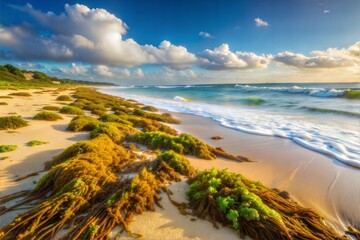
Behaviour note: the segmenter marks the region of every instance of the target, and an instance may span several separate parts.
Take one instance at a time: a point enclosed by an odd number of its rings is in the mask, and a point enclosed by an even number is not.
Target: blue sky
[[[121,84],[172,84],[239,82],[360,81],[360,1],[356,0],[333,1],[329,0],[221,1],[195,1],[191,0],[175,1],[65,1],[37,1],[1,0],[0,5],[0,64],[10,62],[24,68],[44,71],[54,76],[81,79],[89,79],[111,81]]]

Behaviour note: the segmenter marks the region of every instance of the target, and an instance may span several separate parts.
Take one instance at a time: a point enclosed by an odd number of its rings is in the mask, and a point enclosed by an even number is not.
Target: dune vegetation
[[[17,145],[0,145],[0,153],[8,152],[13,151],[17,149]]]
[[[41,145],[47,144],[50,142],[46,142],[37,140],[32,140],[26,143],[26,145],[30,147]]]
[[[59,114],[52,112],[42,111],[38,113],[32,118],[35,120],[54,121],[58,120],[63,119]]]
[[[314,211],[300,206],[289,198],[284,198],[280,191],[267,188],[259,182],[249,180],[240,175],[223,170],[212,169],[197,173],[184,154],[188,154],[210,160],[220,156],[231,160],[244,161],[243,157],[231,155],[220,148],[213,147],[188,134],[179,134],[169,126],[160,122],[180,123],[173,116],[144,112],[137,103],[103,94],[87,88],[79,88],[73,96],[76,100],[71,105],[81,110],[108,109],[116,109],[115,114],[104,114],[100,118],[89,116],[77,116],[69,123],[68,130],[75,131],[89,131],[90,140],[82,141],[74,144],[46,163],[44,169],[48,171],[38,182],[32,191],[23,191],[0,198],[0,205],[18,198],[15,204],[0,207],[0,215],[25,207],[31,207],[17,216],[12,222],[0,230],[0,239],[51,239],[61,230],[64,235],[59,239],[108,239],[110,233],[117,225],[131,237],[140,237],[141,233],[133,233],[128,227],[135,215],[148,211],[154,211],[156,205],[161,206],[161,191],[167,192],[170,199],[171,195],[167,187],[172,182],[188,178],[189,185],[187,190],[188,204],[183,204],[171,201],[183,213],[207,219],[216,226],[220,223],[231,226],[242,236],[247,235],[255,239],[345,239],[324,223],[323,219]],[[145,154],[132,143],[142,144],[151,149]]]
[[[23,127],[28,126],[28,122],[24,120],[21,116],[8,116],[4,117],[0,117],[0,130],[15,129],[17,129]]]
[[[59,101],[72,101],[72,98],[70,96],[66,95],[61,95],[57,97],[56,100]]]
[[[11,96],[21,96],[28,97],[32,96],[30,93],[26,92],[16,92],[8,94]]]
[[[43,108],[44,110],[53,111],[59,111],[60,109],[60,107],[56,106],[52,106],[48,105],[50,106],[44,106]]]
[[[71,106],[65,106],[61,108],[59,112],[64,114],[77,115],[83,115],[85,114],[83,110],[77,107]]]

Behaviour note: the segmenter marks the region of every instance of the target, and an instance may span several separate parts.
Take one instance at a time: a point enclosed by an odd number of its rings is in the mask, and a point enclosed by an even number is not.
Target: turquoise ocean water
[[[349,99],[350,91],[360,91],[360,83],[341,83],[337,84],[250,84],[195,85],[137,86],[100,88],[100,92],[122,97],[135,99],[142,103],[171,111],[192,114],[212,119],[224,126],[246,133],[287,138],[304,147],[324,154],[345,164],[360,168],[360,99]]]

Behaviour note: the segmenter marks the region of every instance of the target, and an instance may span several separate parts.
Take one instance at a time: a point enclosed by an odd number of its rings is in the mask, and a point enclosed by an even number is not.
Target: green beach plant
[[[54,121],[58,120],[63,119],[59,114],[52,112],[42,111],[38,113],[32,118],[35,120]]]
[[[71,106],[65,106],[61,108],[59,112],[64,114],[77,115],[85,115],[84,111],[81,109],[77,107]]]
[[[324,224],[323,219],[311,209],[303,208],[296,203],[280,196],[276,190],[269,189],[258,182],[251,181],[238,174],[232,173],[226,170],[213,169],[203,171],[193,178],[189,180],[189,186],[186,193],[190,201],[190,206],[196,216],[209,219],[215,226],[217,221],[225,225],[230,225],[238,232],[240,236],[248,236],[255,239],[345,239],[340,236],[331,228]]]
[[[8,94],[11,96],[21,96],[28,97],[32,96],[30,93],[26,92],[16,92]]]
[[[26,143],[26,145],[30,147],[41,145],[47,144],[50,142],[46,142],[37,140],[32,140]]]
[[[23,127],[28,126],[28,122],[24,120],[21,116],[9,116],[5,117],[0,117],[0,130],[15,129],[17,129]]]
[[[15,151],[17,149],[17,145],[0,145],[0,152],[2,153],[6,152]]]
[[[101,122],[94,118],[89,116],[77,116],[72,119],[67,128],[68,130],[77,132],[80,131],[91,131],[98,127]]]
[[[43,108],[44,110],[53,111],[59,111],[60,109],[60,107],[56,106],[44,106]]]
[[[57,97],[56,100],[57,101],[72,101],[72,98],[70,96],[66,95],[61,95]]]

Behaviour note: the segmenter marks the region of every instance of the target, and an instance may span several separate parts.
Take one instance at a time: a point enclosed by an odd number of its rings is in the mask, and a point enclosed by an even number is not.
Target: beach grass
[[[84,111],[81,109],[77,107],[71,106],[65,106],[61,108],[59,112],[64,114],[77,115],[85,115]]]
[[[0,152],[2,153],[6,152],[15,151],[17,149],[17,145],[0,145]]]
[[[44,110],[53,111],[59,111],[60,109],[60,107],[56,106],[52,106],[48,105],[50,106],[44,106],[43,108]]]
[[[29,93],[27,92],[13,92],[15,93],[10,93],[9,96],[21,96],[28,97],[33,96]]]
[[[13,129],[17,129],[23,127],[28,126],[28,122],[24,120],[21,116],[9,116],[5,117],[0,117],[0,130]]]
[[[59,101],[73,101],[73,100],[70,96],[66,95],[61,95],[57,97],[56,100]]]
[[[54,121],[58,121],[57,120],[63,119],[59,114],[52,112],[43,111],[38,113],[32,118],[35,120]]]
[[[41,145],[47,144],[50,142],[46,142],[37,140],[32,140],[26,143],[26,145],[30,147]]]

